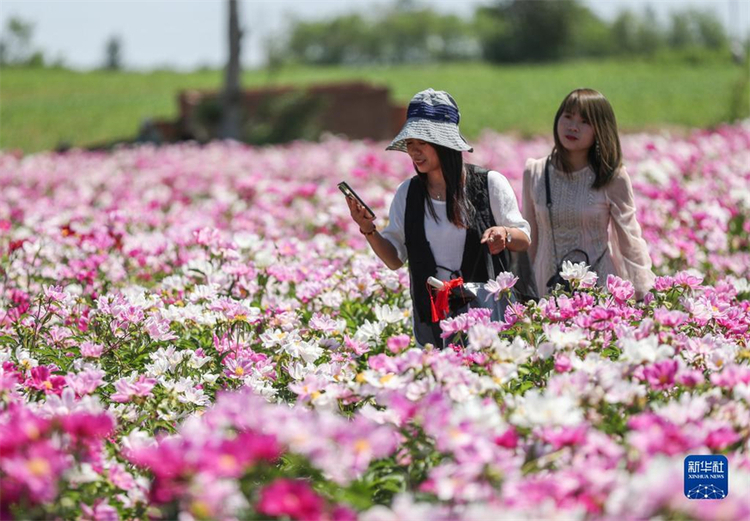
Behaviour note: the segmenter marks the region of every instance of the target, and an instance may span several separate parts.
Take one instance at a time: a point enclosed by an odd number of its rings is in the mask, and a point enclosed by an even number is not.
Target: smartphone
[[[372,219],[374,219],[375,215],[371,208],[361,199],[347,183],[342,181],[337,185],[339,189],[344,195],[353,199],[359,203],[369,214]]]

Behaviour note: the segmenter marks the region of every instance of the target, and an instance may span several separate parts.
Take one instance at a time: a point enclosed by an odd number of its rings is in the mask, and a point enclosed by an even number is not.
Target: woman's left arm
[[[507,179],[501,173],[491,170],[488,174],[488,182],[490,205],[493,216],[497,225],[486,230],[482,238],[482,242],[488,242],[491,254],[496,254],[506,249],[517,252],[526,251],[529,247],[531,242],[530,235],[530,225],[522,216],[518,206],[516,195]]]
[[[622,278],[632,282],[636,292],[636,298],[640,300],[650,289],[653,285],[655,276],[652,271],[652,262],[648,252],[648,246],[642,235],[641,228],[637,220],[632,185],[627,172],[623,166],[608,185],[604,188],[606,196],[610,206],[610,240],[612,247],[612,259],[618,275]]]

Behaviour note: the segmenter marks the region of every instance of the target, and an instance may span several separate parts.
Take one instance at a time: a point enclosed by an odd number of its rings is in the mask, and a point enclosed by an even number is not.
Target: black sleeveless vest
[[[426,190],[416,174],[410,182],[407,195],[405,215],[405,243],[408,258],[414,316],[415,322],[421,322],[431,325],[434,334],[438,340],[440,331],[438,323],[432,324],[431,309],[427,279],[437,274],[437,266],[424,229]],[[467,164],[466,188],[468,197],[475,209],[474,217],[467,231],[460,271],[465,282],[487,282],[489,276],[488,263],[492,262],[495,275],[503,270],[503,266],[508,266],[507,250],[498,255],[490,256],[486,245],[479,244],[485,229],[496,225],[490,206],[487,169]],[[435,342],[431,340],[422,341],[418,337],[419,343]]]

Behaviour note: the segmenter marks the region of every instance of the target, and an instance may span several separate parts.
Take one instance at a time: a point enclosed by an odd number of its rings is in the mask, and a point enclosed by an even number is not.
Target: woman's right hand
[[[374,217],[369,214],[365,208],[354,199],[346,196],[346,199],[352,218],[359,226],[361,232],[365,233],[369,233],[375,230]]]

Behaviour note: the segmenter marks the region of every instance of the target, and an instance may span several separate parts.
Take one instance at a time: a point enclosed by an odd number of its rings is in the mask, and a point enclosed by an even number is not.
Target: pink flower
[[[665,326],[674,328],[684,323],[687,319],[688,315],[678,310],[671,310],[661,307],[654,310],[654,320],[660,324]]]
[[[95,438],[103,438],[110,434],[113,430],[115,425],[114,421],[108,413],[97,414],[93,414],[85,412],[75,412],[65,416],[61,416],[59,419],[64,430],[75,440],[85,440]]]
[[[37,366],[30,369],[31,378],[27,379],[25,383],[26,386],[35,389],[43,391],[47,394],[53,393],[59,395],[62,391],[65,385],[65,378],[61,376],[52,376],[49,366]]]
[[[105,499],[99,499],[91,506],[85,504],[81,504],[82,515],[80,519],[83,521],[119,521],[120,517],[116,508],[112,506]]]
[[[693,289],[699,288],[704,278],[702,275],[694,275],[688,272],[685,271],[677,273],[674,277],[674,284],[678,286],[683,286],[688,288]]]
[[[260,490],[260,498],[255,508],[260,514],[277,517],[285,516],[298,521],[318,521],[322,520],[325,508],[325,503],[322,497],[315,493],[307,482],[301,480],[279,479]]]
[[[4,454],[3,459],[0,463],[0,468],[10,481],[19,485],[21,496],[25,497],[33,503],[48,501],[52,501],[57,493],[57,483],[63,471],[69,467],[73,458],[53,447],[48,439],[35,442],[21,454],[16,454],[8,457]]]
[[[675,286],[675,281],[673,277],[669,276],[665,276],[661,277],[656,277],[654,284],[654,289],[661,292],[668,290]]]
[[[104,346],[88,341],[86,341],[80,344],[80,352],[82,356],[86,357],[95,358],[99,358],[104,350]]]
[[[686,370],[678,372],[675,378],[676,382],[687,387],[694,387],[704,382],[705,378],[702,370]]]
[[[152,389],[156,383],[155,379],[146,377],[145,375],[140,375],[137,380],[133,381],[123,378],[114,383],[116,392],[109,397],[113,401],[122,403],[130,401],[132,397],[145,397],[150,395]]]
[[[653,389],[660,390],[665,390],[674,386],[675,382],[675,378],[678,368],[678,364],[677,360],[664,360],[644,367],[643,371],[643,375],[645,379]]]
[[[389,337],[386,343],[388,350],[392,353],[397,354],[403,351],[410,345],[411,341],[411,337],[405,334],[401,334],[395,336]]]
[[[711,383],[717,386],[730,389],[741,383],[750,384],[750,368],[745,366],[731,365],[726,365],[721,372],[711,374],[710,379]]]
[[[559,373],[563,373],[571,370],[572,364],[570,358],[564,354],[561,353],[556,356],[554,365],[555,371]]]
[[[586,438],[588,426],[583,425],[573,427],[565,426],[547,427],[543,427],[540,434],[540,438],[546,442],[551,444],[555,451],[565,446],[574,446],[583,444]]]
[[[278,459],[282,453],[281,447],[274,436],[248,431],[240,432],[235,438],[222,440],[218,447],[205,447],[204,452],[198,465],[199,469],[205,473],[215,477],[228,477],[239,478],[253,465],[261,461],[272,462]]]
[[[628,425],[632,430],[627,436],[628,442],[646,456],[652,456],[659,453],[667,454],[671,456],[683,453],[698,445],[698,441],[691,437],[677,426],[667,420],[649,412],[645,412],[634,416],[628,421]]]
[[[633,285],[630,281],[624,280],[611,274],[607,276],[607,288],[610,293],[615,299],[620,304],[624,303],[635,296],[635,290]]]
[[[513,275],[513,273],[505,272],[501,272],[494,280],[490,280],[484,285],[484,289],[489,293],[484,300],[489,300],[490,296],[494,296],[495,300],[497,301],[505,295],[509,293],[518,280],[518,277]]]
[[[65,380],[70,388],[74,390],[77,395],[81,396],[92,393],[101,386],[104,380],[105,372],[99,369],[88,369],[76,374],[70,374],[66,375]]]
[[[519,436],[515,428],[511,426],[508,430],[505,431],[502,435],[498,436],[494,439],[495,444],[504,448],[513,449],[517,447],[519,440]]]
[[[705,441],[706,446],[715,451],[722,451],[742,438],[742,436],[736,432],[730,427],[723,427],[709,433]]]
[[[157,315],[154,314],[147,319],[144,326],[150,337],[155,341],[166,341],[178,338],[175,334],[171,332],[169,321],[162,319]]]

